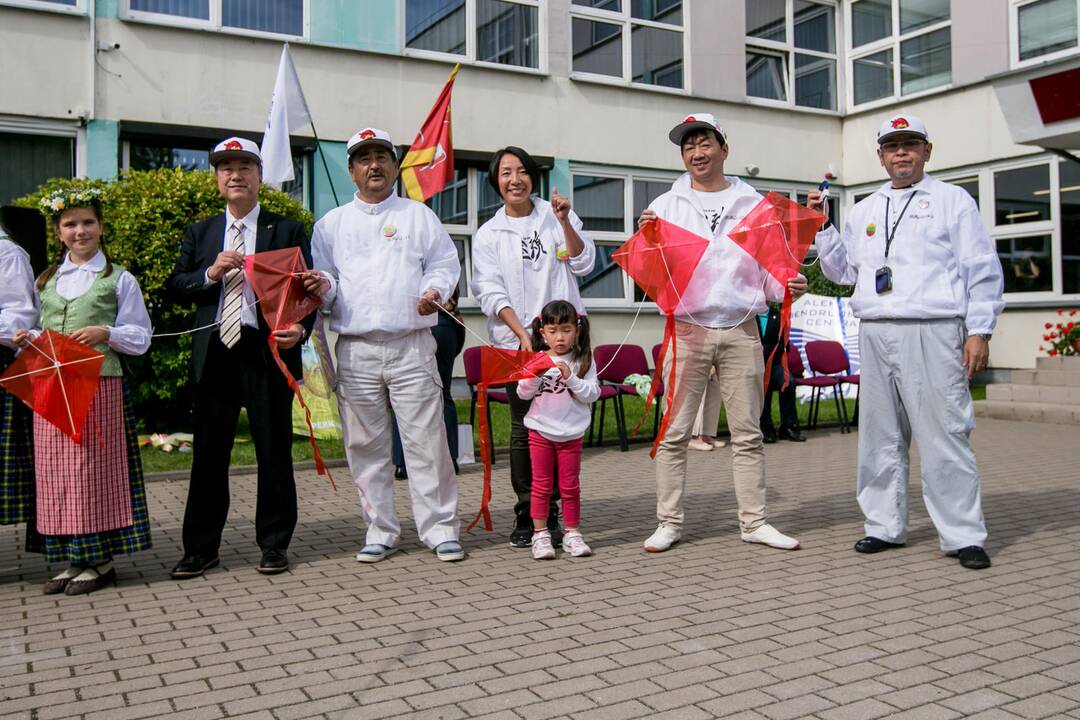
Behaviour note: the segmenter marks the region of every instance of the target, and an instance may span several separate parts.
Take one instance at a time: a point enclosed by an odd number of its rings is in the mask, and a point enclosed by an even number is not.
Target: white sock
[[[95,566],[86,567],[75,579],[77,581],[85,581],[94,580],[107,573],[112,569],[112,561],[108,560]]]
[[[75,565],[71,565],[56,576],[51,579],[56,580],[61,580],[74,578],[80,574],[84,569]]]

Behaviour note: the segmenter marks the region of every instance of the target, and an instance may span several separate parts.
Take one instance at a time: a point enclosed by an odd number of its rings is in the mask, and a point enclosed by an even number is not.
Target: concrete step
[[[1080,406],[1080,386],[1073,387],[1069,386],[1030,384],[1021,384],[1015,383],[998,383],[987,385],[986,400],[1025,402],[1037,402]]]
[[[1038,357],[1036,370],[1061,371],[1080,373],[1080,355],[1073,355],[1075,356]]]
[[[1012,384],[1021,385],[1030,385],[1080,387],[1080,370],[1067,369],[1060,369],[1064,366],[1058,366],[1059,369],[1045,369],[1027,370],[1012,370],[1011,375]],[[1044,360],[1053,360],[1057,358],[1039,358],[1040,363]]]
[[[1040,422],[1080,426],[1080,406],[1054,403],[1005,401],[988,399],[981,401],[975,401],[974,406],[976,416],[1020,421],[1025,422]]]

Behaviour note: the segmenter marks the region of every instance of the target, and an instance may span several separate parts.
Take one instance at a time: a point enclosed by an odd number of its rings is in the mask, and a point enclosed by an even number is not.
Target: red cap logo
[[[909,122],[905,118],[901,117],[895,119],[891,122],[891,126],[893,129],[900,130],[905,129],[909,127]]]
[[[235,150],[243,150],[243,146],[239,141],[235,140],[230,140],[224,145],[224,150],[228,151]]]
[[[375,137],[375,132],[370,129],[365,129],[359,133],[359,137],[361,141],[371,139]]]
[[[684,119],[684,122],[695,122],[696,118],[692,115],[688,116]]]

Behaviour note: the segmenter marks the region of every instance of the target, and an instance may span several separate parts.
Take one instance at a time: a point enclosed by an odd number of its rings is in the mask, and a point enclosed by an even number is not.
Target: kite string
[[[740,326],[748,320],[754,314],[754,308],[755,304],[751,304],[746,314],[735,324],[728,327],[720,327],[714,328],[700,323],[689,311],[686,307],[684,301],[677,288],[665,255],[661,246],[660,252],[660,256],[664,263],[670,285],[676,296],[687,317],[689,317],[693,324],[704,329],[709,330],[717,329],[726,331]],[[768,300],[765,289],[769,276],[767,272],[764,275],[762,285],[758,291],[766,301]]]
[[[220,325],[220,321],[216,321],[216,322],[187,330],[183,331],[166,333],[155,333],[151,335],[151,338],[173,337],[191,334],[204,330],[216,327]],[[252,308],[259,304],[260,300],[258,298],[253,302],[246,305],[244,309]]]

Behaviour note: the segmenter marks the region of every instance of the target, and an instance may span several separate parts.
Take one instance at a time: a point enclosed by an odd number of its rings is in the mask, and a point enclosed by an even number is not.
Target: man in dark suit
[[[782,389],[784,385],[784,372],[782,362],[783,353],[788,352],[788,347],[778,348],[780,328],[780,311],[770,305],[766,313],[759,315],[759,330],[765,359],[767,363],[771,353],[776,349],[769,377],[769,384],[765,394],[760,423],[764,443],[775,443],[779,439],[797,442],[805,442],[806,437],[800,433],[797,413],[795,383],[790,379],[786,389]],[[772,419],[772,397],[774,392],[779,393],[780,426],[778,434]]]
[[[230,501],[228,478],[231,452],[241,405],[246,407],[258,463],[256,537],[263,554],[257,570],[265,574],[283,573],[289,566],[287,551],[297,519],[297,501],[292,462],[292,393],[270,353],[268,339],[270,332],[242,269],[245,254],[298,246],[310,266],[310,242],[302,224],[260,208],[258,201],[262,165],[258,147],[248,139],[230,138],[218,144],[210,155],[220,192],[226,201],[226,213],[188,226],[167,288],[177,300],[196,303],[195,326],[202,329],[193,335],[192,360],[195,389],[195,431],[194,454],[183,529],[184,556],[170,574],[177,579],[197,577],[219,563],[218,553]],[[296,379],[302,378],[300,345],[312,328],[314,313],[299,324],[273,333],[283,361]]]

